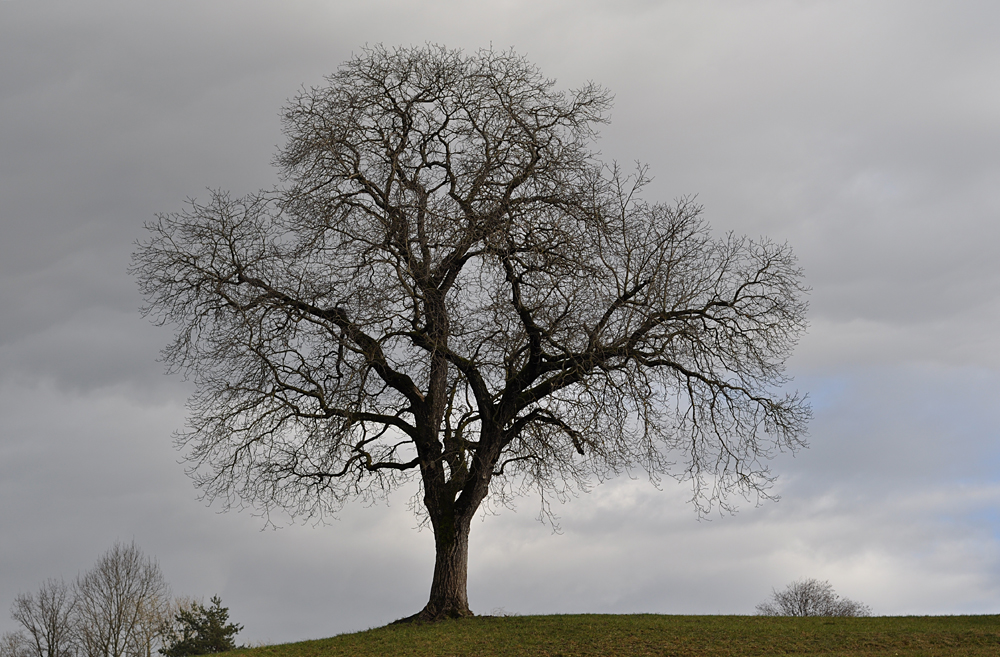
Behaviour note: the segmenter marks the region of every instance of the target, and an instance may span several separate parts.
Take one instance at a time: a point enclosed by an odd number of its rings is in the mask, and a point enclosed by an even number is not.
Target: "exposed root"
[[[470,618],[476,616],[470,609],[453,607],[433,609],[429,603],[426,607],[416,614],[393,621],[390,625],[413,623],[433,623],[451,619]]]

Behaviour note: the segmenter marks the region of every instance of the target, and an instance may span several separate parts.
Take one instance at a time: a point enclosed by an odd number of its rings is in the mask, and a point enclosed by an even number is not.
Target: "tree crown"
[[[166,362],[196,379],[189,430],[179,436],[205,495],[309,515],[337,510],[348,498],[373,498],[420,473],[425,508],[464,514],[488,498],[501,502],[526,489],[561,495],[588,480],[638,465],[655,480],[664,475],[690,480],[699,509],[726,502],[727,491],[766,496],[772,478],[764,462],[777,450],[801,447],[809,410],[801,396],[783,393],[785,361],[806,321],[801,274],[787,245],[712,234],[690,199],[667,205],[643,201],[646,169],[630,175],[601,162],[591,147],[596,125],[605,122],[611,95],[595,84],[564,93],[514,52],[479,51],[471,55],[430,45],[423,48],[367,48],[327,79],[327,86],[305,90],[284,109],[286,145],[277,158],[285,185],[237,200],[222,192],[147,226],[152,236],[138,247],[133,266],[153,319],[177,326],[177,339],[164,351]]]

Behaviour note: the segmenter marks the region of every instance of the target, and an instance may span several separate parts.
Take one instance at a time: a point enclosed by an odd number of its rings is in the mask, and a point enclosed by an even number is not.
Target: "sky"
[[[34,591],[47,577],[74,579],[116,541],[132,541],[157,560],[175,595],[222,598],[249,643],[295,641],[378,626],[418,611],[428,599],[434,543],[407,508],[412,489],[371,507],[355,506],[319,525],[278,518],[276,530],[255,514],[205,506],[185,473],[171,435],[183,427],[190,383],[165,374],[157,356],[172,334],[140,317],[141,298],[126,268],[144,223],[219,188],[241,195],[278,183],[272,160],[283,141],[278,112],[304,86],[315,86],[365,44],[514,48],[566,90],[593,81],[615,93],[615,108],[596,145],[606,160],[647,163],[654,178],[646,198],[666,201],[695,194],[715,232],[763,236],[792,245],[810,288],[809,326],[787,367],[815,409],[806,450],[774,459],[780,502],[744,503],[736,514],[697,519],[684,486],[652,487],[641,474],[609,481],[557,508],[561,533],[537,521],[537,498],[472,525],[469,602],[476,613],[588,613],[748,614],[775,589],[801,577],[829,580],[837,592],[884,614],[1000,614],[1000,220],[1000,3],[985,1],[720,0],[715,2],[550,0],[478,2],[179,0],[1,0],[0,5],[0,632],[17,629],[5,612],[18,593]]]

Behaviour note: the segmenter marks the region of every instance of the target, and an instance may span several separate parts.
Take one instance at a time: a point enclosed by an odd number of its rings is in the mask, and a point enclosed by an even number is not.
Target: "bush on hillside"
[[[236,649],[235,635],[243,629],[242,625],[229,623],[229,609],[221,606],[221,599],[217,596],[212,596],[210,608],[196,602],[192,602],[180,608],[174,616],[174,621],[164,629],[163,647],[158,651],[166,657],[183,657],[223,652]]]
[[[757,614],[769,616],[821,616],[864,617],[872,615],[871,608],[860,602],[841,597],[836,594],[829,582],[809,578],[790,583],[783,592],[772,590],[771,599],[756,605]]]

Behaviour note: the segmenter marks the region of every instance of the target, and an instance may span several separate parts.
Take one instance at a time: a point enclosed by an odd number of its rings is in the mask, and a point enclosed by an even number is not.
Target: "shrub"
[[[228,622],[229,609],[221,606],[221,599],[215,595],[211,599],[211,606],[207,608],[200,603],[193,602],[180,608],[174,616],[174,621],[165,628],[162,648],[158,651],[166,657],[183,657],[222,652],[236,649],[234,636],[244,628],[240,625]]]
[[[841,597],[836,594],[829,582],[809,578],[790,583],[783,592],[772,590],[771,599],[756,605],[757,614],[771,616],[833,616],[856,617],[872,615],[871,608],[860,602]]]

